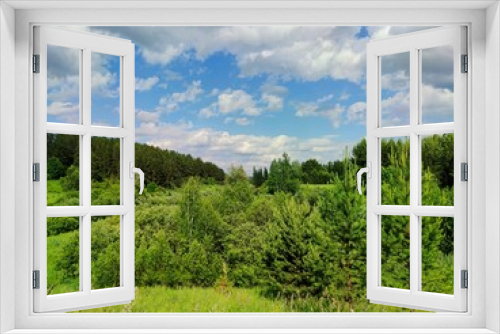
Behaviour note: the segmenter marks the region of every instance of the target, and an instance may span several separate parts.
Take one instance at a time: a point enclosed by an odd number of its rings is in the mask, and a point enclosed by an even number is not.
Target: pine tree
[[[329,249],[329,258],[333,264],[332,270],[333,282],[332,293],[340,305],[345,304],[347,308],[340,307],[346,311],[354,311],[356,307],[356,300],[363,298],[365,294],[366,276],[366,196],[360,196],[356,191],[356,167],[349,158],[346,149],[344,161],[344,178],[335,177],[334,182],[336,186],[325,191],[319,202],[319,211],[328,228],[328,232],[331,242]]]

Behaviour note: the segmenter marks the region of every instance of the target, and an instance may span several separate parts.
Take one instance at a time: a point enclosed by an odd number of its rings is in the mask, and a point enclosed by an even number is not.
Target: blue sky
[[[365,46],[370,39],[419,30],[427,27],[304,27],[271,26],[267,27],[78,27],[88,31],[132,40],[136,46],[136,141],[191,154],[213,162],[226,169],[233,165],[243,165],[248,172],[254,166],[266,166],[285,151],[294,159],[302,161],[312,157],[324,162],[341,158],[345,146],[351,147],[366,135],[366,69]],[[48,122],[78,122],[77,69],[70,69],[70,59],[75,53],[50,48],[49,53],[49,83]],[[453,71],[444,65],[452,54],[443,47],[427,53],[424,74],[424,114],[424,122],[439,122],[452,120]],[[97,54],[92,56],[92,124],[116,126],[118,122],[119,63],[118,57]],[[408,82],[408,63],[401,55],[383,62],[383,125],[404,125],[407,120],[409,87]]]

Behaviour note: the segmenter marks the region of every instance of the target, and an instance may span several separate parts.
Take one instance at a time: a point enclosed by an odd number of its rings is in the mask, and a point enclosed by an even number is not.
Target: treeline
[[[204,161],[199,158],[195,158],[190,155],[182,154],[175,151],[163,149],[145,144],[135,143],[135,165],[139,167],[145,172],[145,183],[165,187],[179,187],[190,177],[199,177],[209,183],[223,183],[225,176],[224,171],[213,163]],[[54,180],[64,178],[63,183],[70,189],[78,186],[79,144],[79,137],[70,135],[47,134],[47,176],[49,180]],[[119,178],[120,168],[120,139],[100,137],[92,137],[91,144],[91,154],[92,164],[91,173],[93,181],[100,182],[106,179]]]
[[[449,187],[453,186],[454,154],[454,138],[452,133],[442,135],[424,136],[421,143],[422,161],[422,165],[424,169],[429,169],[436,178],[440,186],[445,187]],[[314,159],[309,159],[301,163],[297,161],[292,162],[288,156],[283,156],[283,158],[276,160],[271,163],[270,169],[274,169],[283,167],[283,177],[294,177],[294,182],[305,184],[328,184],[334,182],[335,177],[344,178],[344,174],[345,168],[343,160],[332,161],[323,164]],[[409,146],[409,140],[400,138],[396,139],[384,139],[381,143],[381,159],[383,167],[388,167],[391,162],[391,155],[403,152],[403,146]],[[359,168],[366,167],[366,140],[363,139],[353,147],[349,160]],[[256,187],[260,187],[268,181],[269,177],[269,172],[267,168],[253,168],[252,182]],[[407,156],[409,160],[409,150]]]
[[[223,187],[204,187],[201,178],[191,178],[177,191],[148,192],[137,198],[135,238],[136,242],[136,286],[199,287],[258,287],[267,297],[287,299],[298,311],[377,311],[378,307],[366,302],[366,198],[356,192],[356,174],[358,167],[352,154],[342,161],[342,177],[335,173],[328,187],[297,186],[301,182],[296,173],[300,167],[285,153],[282,158],[274,160],[269,169],[267,179],[259,189],[252,184],[242,168],[233,168],[226,176]],[[453,294],[453,219],[444,217],[424,217],[422,224],[422,291]],[[382,216],[381,223],[382,286],[408,289],[410,276],[409,243],[409,218],[402,216]],[[407,200],[408,188],[399,185],[409,184],[408,141],[396,140],[389,144],[386,166],[382,168],[383,178],[389,182],[382,183],[382,196],[389,203],[399,204]],[[93,288],[119,285],[119,275],[109,267],[119,267],[119,252],[110,250],[118,249],[119,237],[113,239],[107,236],[108,250],[95,254],[95,263],[92,268]],[[430,167],[423,170],[422,198],[428,205],[453,206],[453,188],[440,186]],[[61,259],[78,258],[78,234],[62,247],[64,254]],[[68,265],[67,260],[61,260],[57,269],[77,278],[78,270]],[[110,218],[93,223],[97,231],[108,231],[112,222]],[[60,228],[67,228],[61,221]]]

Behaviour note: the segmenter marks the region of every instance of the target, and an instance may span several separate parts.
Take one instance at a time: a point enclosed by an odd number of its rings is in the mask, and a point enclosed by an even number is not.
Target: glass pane
[[[91,124],[94,125],[120,127],[120,57],[94,52],[93,51],[91,56],[92,68],[92,75],[91,102],[92,106],[91,115]]]
[[[407,216],[382,216],[381,219],[381,265],[381,286],[388,287],[406,289],[410,289],[410,218]]]
[[[91,192],[91,205],[120,205],[120,164],[121,140],[117,138],[95,137],[91,137],[91,175],[92,179]]]
[[[47,294],[49,295],[80,291],[79,282],[79,270],[80,248],[79,235],[80,217],[53,217],[47,219]]]
[[[58,46],[51,45],[47,45],[47,121],[61,123],[79,124],[80,120],[80,110],[79,106],[80,96],[80,58],[81,50]]]
[[[453,255],[454,235],[454,219],[451,217],[422,217],[422,252],[421,256],[422,266],[422,291],[439,293],[454,294],[454,259]]]
[[[409,52],[406,52],[397,54],[381,56],[381,127],[398,126],[410,125],[409,114],[410,116],[409,93],[410,86],[409,73],[410,69],[409,64],[410,55]]]
[[[80,136],[75,135],[55,134],[47,133],[47,206],[76,206],[80,205],[80,196],[79,189],[80,183],[79,166]]]
[[[381,169],[381,205],[410,205],[410,142],[409,137],[405,137],[383,138],[381,141],[381,160],[382,164]]]
[[[92,289],[100,289],[120,286],[120,216],[92,216],[91,235],[91,250],[92,266],[91,279]]]
[[[453,98],[454,88],[453,45],[448,45],[439,47],[421,50],[422,70],[422,85],[421,89],[422,107],[422,123],[426,124],[429,123],[454,122],[454,103]]]
[[[422,205],[433,206],[454,206],[454,134],[441,134],[443,135],[421,136],[422,175]]]

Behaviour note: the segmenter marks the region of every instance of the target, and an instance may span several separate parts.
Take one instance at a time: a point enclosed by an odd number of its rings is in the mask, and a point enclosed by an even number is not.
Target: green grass
[[[240,289],[232,288],[228,290],[224,290],[213,288],[181,288],[177,289],[162,287],[138,287],[136,291],[135,299],[129,304],[94,309],[80,312],[164,312],[168,313],[173,312],[261,312],[282,312],[286,311],[286,307],[283,302],[275,300],[270,300],[260,296],[259,291],[255,289]]]
[[[79,191],[67,191],[63,189],[59,180],[47,180],[47,206],[79,206]]]
[[[308,189],[326,189],[334,187],[334,185],[332,184],[301,184],[301,188]]]
[[[70,278],[64,275],[64,272],[56,270],[55,264],[60,260],[63,253],[61,248],[68,243],[70,239],[73,239],[75,234],[78,235],[79,231],[71,231],[73,232],[63,233],[55,236],[47,237],[47,284],[48,294],[58,294],[62,293],[75,292],[79,291],[79,282],[78,278]]]

